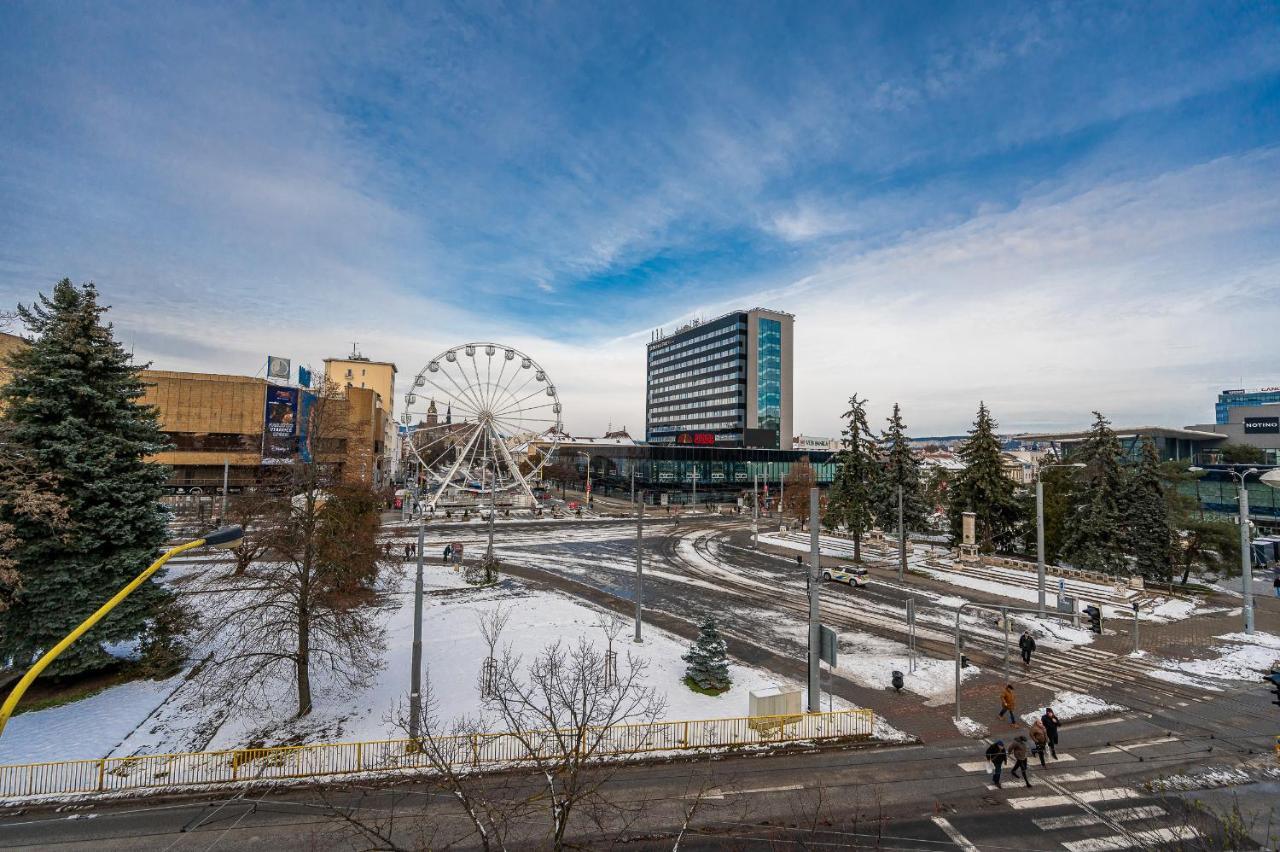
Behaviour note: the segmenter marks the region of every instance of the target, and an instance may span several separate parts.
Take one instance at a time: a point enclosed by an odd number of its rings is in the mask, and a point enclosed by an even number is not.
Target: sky
[[[643,433],[645,345],[653,329],[760,305],[795,314],[795,427],[806,434],[835,435],[849,395],[866,397],[877,422],[898,401],[914,435],[962,433],[984,399],[1006,432],[1083,426],[1097,408],[1119,425],[1211,423],[1218,389],[1280,384],[1280,5],[1273,3],[563,3],[365,4],[8,2],[0,5],[0,307],[29,302],[64,277],[98,284],[121,339],[155,368],[256,374],[270,353],[313,365],[351,351],[398,364],[403,380],[448,346],[489,339],[529,352],[558,385],[569,431],[597,435],[609,425]]]

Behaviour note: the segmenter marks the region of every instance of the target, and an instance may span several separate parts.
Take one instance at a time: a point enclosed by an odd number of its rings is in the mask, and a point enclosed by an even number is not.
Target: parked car
[[[854,572],[860,569],[852,569],[848,570],[841,568],[824,568],[822,572],[822,579],[828,581],[845,583],[852,587],[861,587],[866,585],[866,581],[863,576]],[[860,570],[865,574],[865,568]]]

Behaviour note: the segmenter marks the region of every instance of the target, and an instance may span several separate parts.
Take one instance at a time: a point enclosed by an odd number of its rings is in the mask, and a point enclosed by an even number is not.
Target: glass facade
[[[738,312],[686,328],[669,337],[649,343],[647,362],[646,439],[652,444],[704,443],[741,444],[746,417],[747,314]]]
[[[1197,498],[1203,511],[1234,517],[1238,512],[1238,486],[1232,477],[1225,473],[1212,471],[1195,482],[1181,486],[1183,493]],[[1280,522],[1280,489],[1275,489],[1261,482],[1249,481],[1246,486],[1248,492],[1250,517],[1256,520],[1271,519]]]
[[[1229,424],[1229,409],[1233,407],[1253,407],[1270,403],[1280,403],[1280,388],[1269,388],[1269,389],[1253,391],[1235,390],[1222,391],[1215,406],[1216,424]]]
[[[781,428],[782,384],[782,331],[780,321],[761,318],[758,322],[757,346],[757,396],[758,428],[776,430]]]

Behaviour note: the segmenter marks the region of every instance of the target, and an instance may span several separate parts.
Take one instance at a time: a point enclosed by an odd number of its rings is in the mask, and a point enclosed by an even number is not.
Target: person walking
[[[1058,760],[1058,756],[1056,752],[1056,747],[1059,741],[1059,731],[1060,721],[1054,712],[1051,707],[1046,707],[1045,711],[1040,720],[1045,729],[1047,737],[1047,743],[1051,754],[1054,760]]]
[[[1004,744],[1002,740],[996,740],[987,749],[985,754],[986,758],[993,766],[992,781],[997,788],[1001,787],[1001,775],[1003,766],[1007,758],[1007,754]]]
[[[1019,640],[1019,646],[1024,666],[1029,668],[1032,654],[1036,649],[1036,643],[1029,630],[1025,630]]]
[[[411,545],[407,543],[404,546],[404,556],[407,561],[410,558],[411,552]]]
[[[443,551],[443,563],[448,564],[452,556],[452,543],[446,545]]]
[[[1009,749],[1009,755],[1014,759],[1014,765],[1010,772],[1012,778],[1019,778],[1019,770],[1022,774],[1021,778],[1027,787],[1031,787],[1028,771],[1028,757],[1027,738],[1024,734],[1017,736]]]
[[[1017,719],[1015,709],[1015,697],[1013,685],[1009,682],[1004,689],[1001,696],[1001,708],[998,715],[1002,719],[1007,712],[1011,726],[1017,726]]]
[[[390,558],[393,547],[392,541],[389,538],[384,545],[384,554],[386,558]]]
[[[1046,768],[1046,760],[1045,756],[1048,742],[1048,735],[1042,719],[1036,719],[1030,730],[1030,737],[1033,744],[1032,754],[1038,756],[1039,762],[1042,768]]]

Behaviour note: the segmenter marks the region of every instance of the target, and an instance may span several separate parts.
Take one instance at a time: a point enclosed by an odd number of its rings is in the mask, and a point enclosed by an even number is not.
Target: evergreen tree
[[[898,513],[898,486],[902,487],[903,518],[906,531],[919,531],[924,529],[928,510],[919,462],[910,446],[902,420],[899,405],[895,402],[892,415],[887,419],[888,429],[882,432],[879,443],[879,452],[884,461],[880,476],[876,477],[873,499],[873,511],[880,526],[887,530],[896,530]]]
[[[1123,450],[1107,419],[1100,412],[1094,412],[1095,423],[1073,458],[1086,466],[1077,473],[1079,486],[1063,551],[1064,558],[1077,568],[1096,570],[1116,575],[1127,574],[1129,569],[1127,550],[1127,525],[1124,517],[1125,479],[1122,466]]]
[[[1174,563],[1174,537],[1169,512],[1169,504],[1161,474],[1160,462],[1153,441],[1144,437],[1139,461],[1130,478],[1126,498],[1130,549],[1135,559],[1135,571],[1148,580],[1171,583]]]
[[[837,467],[832,485],[826,524],[831,527],[846,526],[853,540],[855,561],[861,560],[860,539],[874,524],[872,502],[873,490],[880,471],[879,449],[870,431],[865,411],[866,399],[859,400],[855,393],[849,400],[850,409],[843,415],[847,425],[842,431],[843,436],[842,447],[836,458]]]
[[[727,644],[719,633],[715,620],[709,617],[701,624],[699,635],[694,644],[682,658],[687,663],[686,678],[704,690],[725,691],[732,685],[728,669]]]
[[[1015,484],[1005,475],[1000,443],[996,433],[997,425],[983,402],[980,406],[968,439],[957,452],[965,467],[954,475],[949,491],[950,495],[948,514],[953,542],[960,543],[962,533],[962,512],[971,511],[976,515],[976,542],[983,551],[1009,550],[1018,539],[1022,512],[1015,495]]]
[[[1061,555],[1070,521],[1070,516],[1075,504],[1077,487],[1076,477],[1077,469],[1069,467],[1054,467],[1063,463],[1056,453],[1050,452],[1039,460],[1039,476],[1042,482],[1044,498],[1044,521],[1046,562],[1056,564]],[[1028,555],[1035,555],[1034,514],[1031,518],[1032,529],[1029,537]],[[1031,511],[1035,512],[1033,503]]]
[[[164,447],[154,409],[138,403],[144,392],[139,369],[115,339],[93,284],[78,288],[65,278],[30,307],[19,306],[19,316],[35,336],[32,345],[11,355],[12,379],[0,392],[6,438],[31,463],[33,475],[48,477],[68,518],[63,536],[49,536],[47,529],[20,516],[11,519],[19,544],[12,552],[23,584],[0,619],[0,658],[24,669],[34,656],[56,643],[152,562],[165,539],[165,526],[158,505],[166,475],[164,467],[143,460]],[[47,671],[63,675],[101,668],[113,661],[100,645],[145,636],[149,626],[166,620],[153,618],[172,597],[154,578],[119,604],[107,618],[60,656]]]

